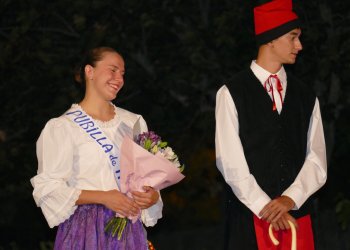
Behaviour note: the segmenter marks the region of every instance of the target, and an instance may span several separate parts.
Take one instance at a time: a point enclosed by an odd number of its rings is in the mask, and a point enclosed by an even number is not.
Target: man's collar
[[[268,79],[270,75],[274,74],[266,70],[256,63],[256,60],[253,60],[250,67],[254,74],[263,85],[267,79]],[[286,72],[283,66],[282,64],[282,66],[278,72],[276,74],[282,83],[283,84],[287,83],[287,77]]]

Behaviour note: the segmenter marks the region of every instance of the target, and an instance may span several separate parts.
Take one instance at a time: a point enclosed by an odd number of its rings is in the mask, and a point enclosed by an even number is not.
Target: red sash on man
[[[265,221],[260,219],[254,215],[254,222],[257,244],[259,250],[291,250],[292,235],[291,230],[285,230],[273,231],[275,238],[279,241],[279,245],[275,246],[271,240],[269,234],[269,228],[270,224]],[[297,241],[297,250],[314,250],[314,241],[310,215],[307,215],[297,219],[298,227],[296,231],[297,238],[296,243]]]

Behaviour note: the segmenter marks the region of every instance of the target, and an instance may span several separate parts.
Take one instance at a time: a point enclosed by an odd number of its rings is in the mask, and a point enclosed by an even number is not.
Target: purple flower
[[[150,132],[145,132],[141,134],[138,135],[137,140],[136,140],[139,145],[144,145],[144,144],[147,139],[151,140],[152,144],[157,144],[160,140],[161,142],[161,137],[158,135],[153,131],[148,131]]]

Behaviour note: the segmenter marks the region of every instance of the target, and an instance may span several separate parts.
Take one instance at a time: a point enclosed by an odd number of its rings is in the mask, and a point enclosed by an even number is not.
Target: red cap
[[[254,13],[255,33],[258,43],[259,44],[263,44],[271,41],[300,26],[299,22],[298,17],[292,10],[292,0],[275,0],[261,5],[254,8]]]

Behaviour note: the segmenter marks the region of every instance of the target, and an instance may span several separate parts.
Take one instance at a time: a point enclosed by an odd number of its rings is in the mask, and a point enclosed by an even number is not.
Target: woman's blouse
[[[98,145],[83,129],[63,115],[49,120],[46,125],[37,141],[37,148],[38,168],[37,175],[32,178],[31,182],[34,188],[33,195],[37,206],[41,207],[43,213],[48,223],[51,228],[60,224],[70,217],[74,212],[77,207],[76,203],[82,190],[98,190],[105,191],[118,189],[114,174],[109,164],[108,158]],[[115,115],[112,120],[105,122],[94,120],[97,125],[114,144],[119,149],[123,138],[118,128],[123,122],[131,128],[138,126],[142,132],[147,131],[147,126],[142,116],[114,106],[115,110]],[[149,208],[142,211],[141,218],[146,226],[153,226],[162,215],[162,210],[163,204],[161,198],[156,204]],[[76,108],[80,106],[73,103],[72,107]]]

